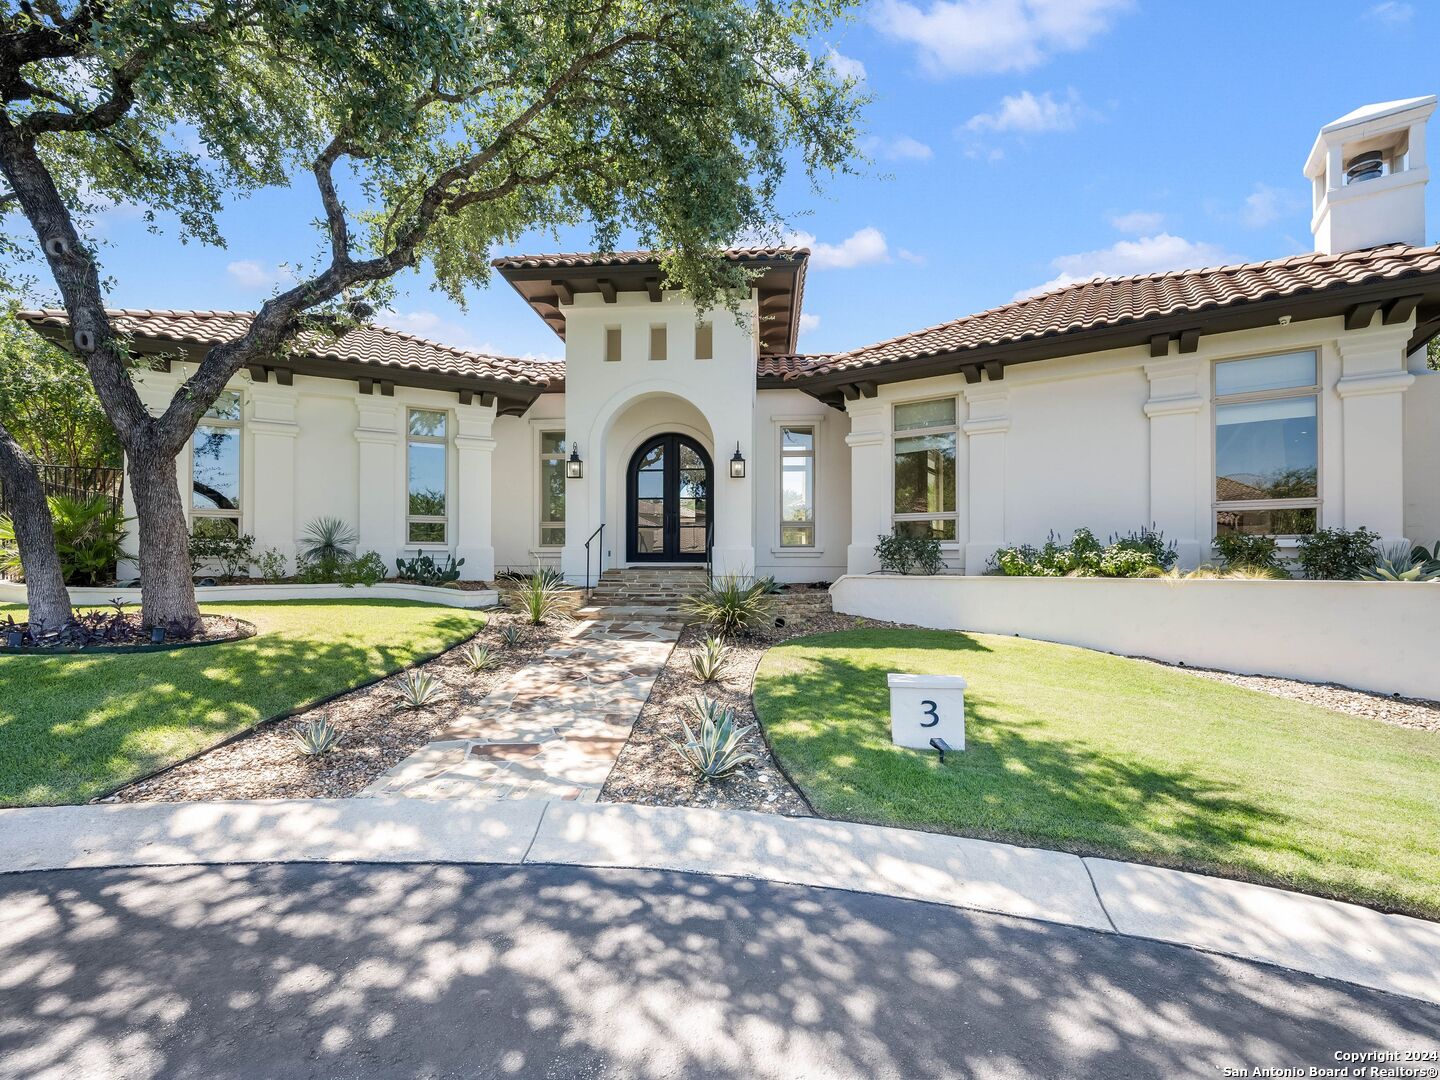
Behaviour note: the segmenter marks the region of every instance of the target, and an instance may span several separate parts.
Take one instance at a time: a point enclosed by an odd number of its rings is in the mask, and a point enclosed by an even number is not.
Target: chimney
[[[1425,127],[1436,107],[1437,97],[1428,96],[1364,106],[1322,127],[1305,165],[1304,173],[1312,182],[1312,228],[1317,252],[1334,253],[1394,243],[1426,244],[1424,197],[1429,174],[1425,156]]]

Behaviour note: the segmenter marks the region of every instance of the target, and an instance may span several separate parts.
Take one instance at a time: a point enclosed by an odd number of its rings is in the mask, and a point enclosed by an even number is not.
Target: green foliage
[[[396,576],[401,579],[428,586],[441,586],[460,579],[460,567],[464,565],[465,559],[455,560],[453,555],[446,555],[443,563],[438,562],[427,552],[409,560],[397,558],[396,565]]]
[[[723,639],[712,635],[708,635],[691,655],[692,670],[696,678],[703,684],[712,682],[718,679],[723,666],[726,650]]]
[[[685,609],[705,623],[712,632],[723,637],[731,637],[758,626],[767,620],[773,609],[773,600],[761,582],[734,575],[723,575],[714,579],[702,590],[687,598],[684,603]]]
[[[1299,537],[1297,558],[1305,577],[1314,580],[1352,580],[1358,578],[1363,570],[1373,567],[1377,559],[1376,545],[1380,535],[1363,526],[1354,530],[1339,528],[1320,529],[1313,533]]]
[[[705,780],[719,779],[729,775],[742,765],[757,760],[756,756],[744,749],[744,741],[753,730],[752,726],[736,727],[734,709],[697,694],[691,703],[698,723],[694,730],[682,716],[679,721],[684,733],[683,740],[667,739],[684,761]]]
[[[939,574],[944,567],[939,540],[931,537],[898,532],[878,536],[875,553],[882,572],[905,574],[913,572],[925,575]]]
[[[292,736],[301,754],[314,757],[326,755],[338,747],[342,740],[341,734],[325,717],[320,717],[298,724],[292,731]]]
[[[129,520],[103,496],[81,498],[55,494],[48,499],[54,525],[57,550],[66,584],[73,586],[95,586],[114,580],[115,566],[120,561],[134,558],[122,548],[128,533],[125,525]],[[8,515],[0,515],[0,571],[17,573],[22,570],[13,521]]]
[[[524,634],[520,627],[513,624],[508,624],[500,629],[500,638],[502,646],[506,648],[511,648],[516,646],[522,642]]]
[[[1281,576],[1288,576],[1282,563],[1276,538],[1270,535],[1227,532],[1215,536],[1212,541],[1212,548],[1225,569],[1272,571]]]
[[[1102,544],[1088,528],[1078,528],[1068,543],[1064,543],[1052,532],[1043,546],[1023,545],[1001,548],[990,557],[990,569],[1006,576],[1089,577],[1129,578],[1158,576],[1172,568],[1177,560],[1174,543],[1167,544],[1162,533],[1156,530],[1142,529],[1128,534],[1111,536],[1107,544]]]
[[[387,566],[376,551],[368,551],[340,564],[337,581],[344,587],[353,587],[357,585],[373,586],[384,580],[387,572]]]
[[[553,619],[563,621],[568,619],[564,609],[566,588],[542,571],[536,570],[518,592],[518,599],[527,619],[531,625],[541,625]]]
[[[265,581],[274,583],[283,581],[287,573],[287,561],[285,555],[272,546],[257,554],[254,560],[254,564],[260,575]]]
[[[418,668],[414,668],[403,672],[396,681],[399,708],[413,710],[419,710],[434,703],[443,691],[443,686],[435,676]]]
[[[1430,582],[1440,579],[1440,562],[1433,561],[1424,547],[1412,547],[1404,542],[1388,546],[1378,557],[1374,566],[1360,570],[1359,578],[1367,580],[1398,582]]]
[[[482,673],[494,667],[499,662],[499,657],[485,645],[477,642],[466,647],[462,654],[464,661],[471,672],[477,674]]]
[[[118,467],[122,455],[116,435],[105,415],[81,360],[45,340],[14,317],[17,306],[12,302],[0,315],[0,421],[33,462],[79,469],[98,466]]]
[[[351,557],[359,536],[354,528],[339,518],[323,516],[309,521],[299,551],[299,557],[311,561],[326,561],[337,564]]]
[[[1432,339],[1428,342],[1427,349],[1427,364],[1430,369],[1440,371],[1440,336]]]
[[[192,573],[199,573],[202,567],[213,562],[220,565],[222,577],[227,580],[241,576],[250,566],[254,560],[254,549],[255,539],[252,535],[196,532],[189,539],[189,555]]]

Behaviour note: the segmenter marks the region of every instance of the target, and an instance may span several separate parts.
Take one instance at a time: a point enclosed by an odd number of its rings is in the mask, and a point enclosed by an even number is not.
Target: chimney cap
[[[1416,114],[1408,123],[1424,123],[1435,110],[1438,96],[1432,95],[1375,103],[1362,106],[1324,125],[1320,130],[1305,165],[1304,175],[1313,178],[1324,175],[1326,147],[1346,140],[1344,136],[1353,134],[1351,129],[1362,129],[1374,123],[1382,132],[1390,127],[1392,119],[1411,112]],[[1356,130],[1353,135],[1359,138],[1363,132]],[[1396,131],[1403,125],[1393,124]]]

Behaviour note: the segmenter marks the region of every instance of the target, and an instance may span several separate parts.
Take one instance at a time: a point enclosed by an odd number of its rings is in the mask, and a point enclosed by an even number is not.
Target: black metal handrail
[[[592,543],[598,536],[601,540],[597,578],[603,575],[603,532],[606,524],[602,522],[599,526],[584,543],[586,555],[585,579],[585,588],[587,601],[591,593],[590,576],[590,556]]]
[[[706,528],[706,538],[705,563],[708,585],[714,585],[713,564],[713,521],[707,521]]]

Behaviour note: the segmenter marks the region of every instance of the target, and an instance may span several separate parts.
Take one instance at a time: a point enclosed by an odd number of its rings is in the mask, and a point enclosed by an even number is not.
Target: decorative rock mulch
[[[202,615],[199,626],[191,628],[175,625],[167,628],[164,642],[157,644],[152,641],[151,629],[142,625],[140,611],[100,610],[82,613],[61,630],[48,633],[38,638],[31,636],[28,622],[17,622],[10,616],[0,621],[0,653],[87,652],[111,649],[134,651],[231,642],[253,636],[257,630],[251,622],[225,615]],[[15,632],[21,634],[21,644],[13,647],[8,641]]]

